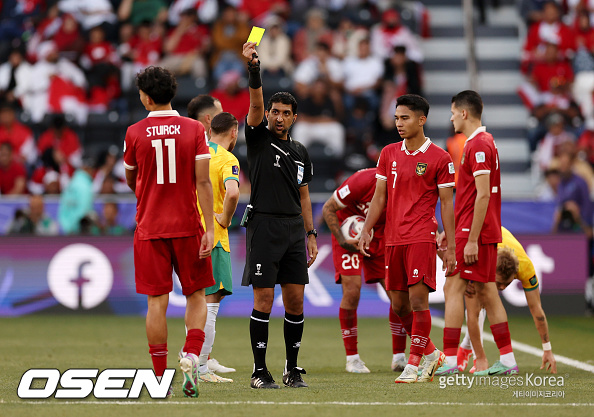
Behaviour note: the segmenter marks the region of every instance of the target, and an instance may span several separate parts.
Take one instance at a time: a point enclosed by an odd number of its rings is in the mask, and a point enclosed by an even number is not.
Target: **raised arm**
[[[247,124],[250,126],[259,126],[264,117],[265,110],[262,86],[262,82],[260,74],[260,64],[255,47],[256,43],[250,42],[246,42],[243,46],[242,54],[248,61],[249,85],[250,105],[247,117]]]
[[[531,291],[525,291],[526,300],[538,332],[540,336],[543,347],[542,364],[540,368],[550,370],[552,374],[557,374],[556,361],[551,349],[547,320],[541,302],[538,288]]]

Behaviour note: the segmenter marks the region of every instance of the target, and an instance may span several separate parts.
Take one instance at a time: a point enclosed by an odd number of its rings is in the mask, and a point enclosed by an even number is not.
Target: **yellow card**
[[[257,46],[258,46],[263,37],[265,30],[264,28],[256,27],[258,26],[253,26],[249,36],[247,40],[247,42],[255,42]]]

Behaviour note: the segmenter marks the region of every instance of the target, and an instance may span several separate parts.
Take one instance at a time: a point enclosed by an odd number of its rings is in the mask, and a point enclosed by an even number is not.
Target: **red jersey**
[[[124,166],[130,170],[138,169],[136,184],[137,210],[137,235],[140,240],[183,237],[201,234],[203,231],[196,202],[196,192],[195,161],[202,159],[211,159],[203,125],[199,122],[189,118],[179,116],[178,112],[174,110],[150,112],[147,118],[129,127],[126,133],[124,148]]]
[[[183,34],[175,49],[171,53],[175,55],[185,55],[201,49],[205,46],[209,38],[209,31],[208,26],[202,25],[194,25],[185,32]],[[172,29],[169,34],[169,38],[172,36],[175,29]]]
[[[10,142],[13,148],[13,155],[17,158],[30,164],[34,163],[37,157],[37,153],[35,147],[35,143],[32,131],[29,127],[17,121],[16,121],[8,128],[0,125],[0,143],[5,142]]]
[[[475,176],[486,174],[490,174],[490,187],[491,193],[485,218],[478,242],[484,244],[497,243],[501,242],[501,185],[498,152],[492,135],[486,132],[486,128],[482,125],[468,138],[465,144],[458,180],[455,206],[456,238],[468,238],[474,215],[474,207],[477,194]]]
[[[341,224],[347,218],[354,215],[359,215],[366,217],[375,191],[376,179],[375,174],[377,173],[375,168],[361,169],[355,173],[344,181],[337,189],[334,193],[334,197],[341,209],[336,213]],[[385,217],[385,209],[374,227],[374,238],[383,237],[384,233]]]
[[[8,194],[14,189],[15,183],[18,178],[26,178],[26,170],[23,164],[13,160],[8,167],[4,168],[0,167],[0,194]]]
[[[387,182],[386,224],[385,231],[386,246],[391,246],[436,241],[437,222],[435,216],[435,209],[439,194],[439,188],[455,187],[454,165],[450,156],[447,152],[434,144],[427,138],[424,144],[417,150],[411,153],[406,148],[406,140],[386,146],[381,152],[377,167],[376,178]]]

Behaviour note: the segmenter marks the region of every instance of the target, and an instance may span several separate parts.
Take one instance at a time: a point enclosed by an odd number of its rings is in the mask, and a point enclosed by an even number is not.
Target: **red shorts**
[[[361,275],[361,270],[363,270],[363,275],[366,283],[371,284],[385,278],[384,247],[383,239],[372,239],[370,246],[370,258],[358,252],[353,252],[343,249],[338,243],[336,239],[332,235],[332,248],[335,271],[335,280],[337,284],[341,284],[341,276],[352,276]]]
[[[213,276],[211,258],[199,259],[200,240],[199,236],[195,236],[164,239],[140,240],[135,233],[134,242],[134,255],[136,290],[138,294],[157,295],[167,294],[173,290],[172,272],[175,271],[179,278],[184,295],[189,295],[200,289],[206,288],[215,284]]]
[[[425,242],[406,245],[386,246],[386,290],[408,292],[408,287],[416,284],[422,280],[429,288],[432,293],[436,288],[436,255],[437,247],[436,243],[427,243]]]
[[[495,282],[497,259],[497,244],[478,244],[478,261],[468,266],[464,261],[464,249],[468,240],[465,238],[460,239],[456,238],[456,268],[452,275],[459,273],[463,279],[485,283],[490,282]]]

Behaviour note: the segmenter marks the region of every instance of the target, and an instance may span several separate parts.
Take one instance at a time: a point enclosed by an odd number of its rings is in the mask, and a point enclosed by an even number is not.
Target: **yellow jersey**
[[[498,247],[506,247],[511,249],[518,258],[519,264],[518,272],[516,277],[522,284],[524,291],[530,291],[538,288],[539,284],[538,279],[536,276],[533,264],[520,243],[506,228],[501,227],[502,233],[502,242],[498,243]]]
[[[209,174],[213,190],[213,208],[215,213],[222,213],[224,200],[226,192],[225,183],[229,180],[233,180],[239,182],[239,163],[237,159],[233,154],[214,142],[208,141],[210,156]],[[214,219],[214,247],[222,247],[225,251],[230,252],[228,233],[227,229],[224,228]],[[204,224],[204,219],[202,211],[198,203],[202,223]]]

